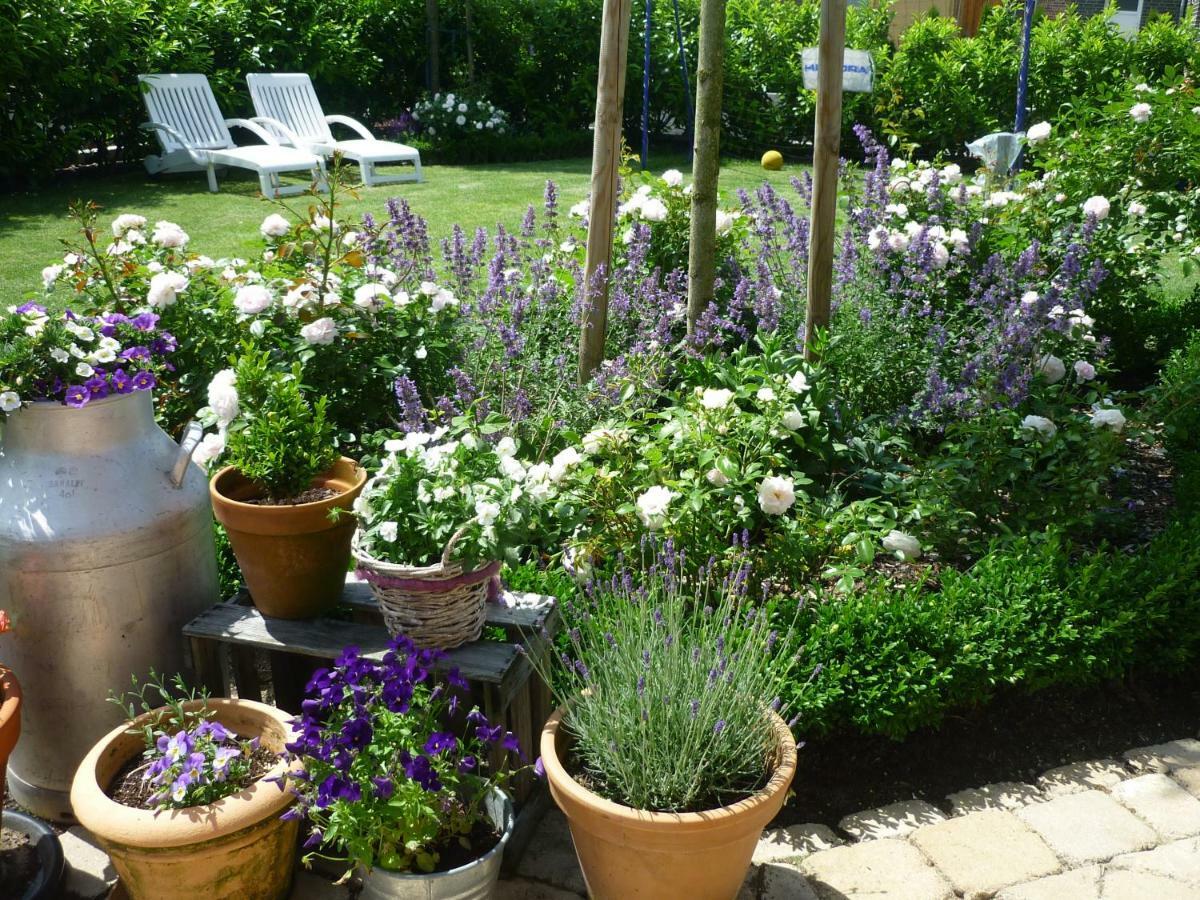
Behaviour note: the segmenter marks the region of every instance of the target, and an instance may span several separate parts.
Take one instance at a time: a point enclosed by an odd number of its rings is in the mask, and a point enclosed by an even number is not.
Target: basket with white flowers
[[[513,559],[534,533],[572,459],[530,463],[520,460],[516,441],[484,426],[480,431],[413,432],[385,443],[386,458],[355,505],[360,527],[354,542],[358,576],[370,584],[390,633],[407,635],[420,647],[450,648],[478,638],[484,623],[484,603],[497,594],[500,561]]]

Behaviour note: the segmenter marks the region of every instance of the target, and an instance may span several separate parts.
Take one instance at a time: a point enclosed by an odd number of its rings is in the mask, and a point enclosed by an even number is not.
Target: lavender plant
[[[154,712],[166,704],[158,718],[139,727],[145,741],[144,764],[137,768],[147,789],[146,805],[154,809],[180,809],[212,803],[245,789],[251,781],[254,770],[254,757],[259,748],[259,737],[243,738],[232,732],[215,719],[213,711],[203,705],[197,709],[187,709],[185,704],[207,700],[207,695],[189,688],[178,673],[168,682],[152,671],[143,684],[134,676],[131,689],[124,697],[110,696],[110,700],[132,721],[142,714]]]
[[[590,582],[579,598],[562,607],[569,645],[550,677],[568,710],[564,724],[570,737],[575,776],[604,798],[637,809],[664,812],[697,812],[736,801],[762,788],[769,776],[777,744],[768,709],[779,711],[782,688],[792,679],[796,661],[787,637],[773,628],[769,613],[746,593],[751,580],[748,565],[720,580],[707,565],[689,577],[685,551],[677,551],[672,541],[645,541],[642,546],[647,558],[642,572],[623,567],[612,577]]]
[[[308,861],[316,854],[346,861],[350,870],[377,866],[394,871],[433,872],[443,851],[454,843],[485,853],[488,847],[470,844],[476,824],[484,820],[483,800],[493,786],[504,784],[506,773],[484,773],[485,760],[494,747],[521,754],[516,738],[475,709],[465,713],[466,734],[460,737],[446,727],[447,717],[463,715],[458,692],[468,685],[454,668],[447,673],[445,683],[433,684],[433,668],[444,655],[438,650],[417,650],[408,638],[397,636],[380,660],[362,656],[355,647],[347,647],[331,668],[314,672],[296,726],[297,738],[286,747],[306,768],[293,787],[299,802],[284,817],[305,819],[312,829],[304,844]]]

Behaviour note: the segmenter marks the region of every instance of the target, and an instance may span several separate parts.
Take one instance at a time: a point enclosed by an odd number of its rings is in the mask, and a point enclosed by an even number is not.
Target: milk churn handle
[[[170,476],[173,485],[177,488],[181,488],[185,476],[187,472],[192,454],[203,438],[203,426],[194,419],[188,422],[179,443],[179,449]]]

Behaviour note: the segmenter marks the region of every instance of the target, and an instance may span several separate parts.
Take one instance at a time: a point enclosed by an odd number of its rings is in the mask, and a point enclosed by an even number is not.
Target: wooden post
[[[621,127],[632,0],[604,0],[598,77],[584,289],[586,297],[581,333],[579,357],[579,382],[586,383],[603,360],[607,328],[608,288],[615,212],[618,198],[617,185],[621,153]]]
[[[720,140],[726,5],[725,0],[701,0],[693,158],[693,184],[689,244],[687,333],[692,334],[699,318],[714,296],[716,261],[716,221],[720,159]]]
[[[829,325],[835,232],[842,102],[843,68],[844,63],[846,0],[822,0],[819,39],[819,64],[814,146],[813,181],[805,334],[805,358],[811,361],[814,356],[814,336]]]
[[[429,87],[431,92],[436,92],[440,90],[440,30],[438,0],[426,0],[427,27],[429,32]]]
[[[470,87],[475,87],[475,60],[473,44],[473,5],[472,0],[464,0],[465,32],[467,67],[467,80]]]

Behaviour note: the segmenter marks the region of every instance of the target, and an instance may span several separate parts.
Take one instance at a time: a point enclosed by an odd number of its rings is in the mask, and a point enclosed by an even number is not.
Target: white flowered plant
[[[457,136],[468,137],[485,133],[504,134],[511,128],[507,113],[485,99],[468,95],[461,92],[438,92],[417,102],[411,110],[411,117],[424,134],[437,140],[443,140]]]

